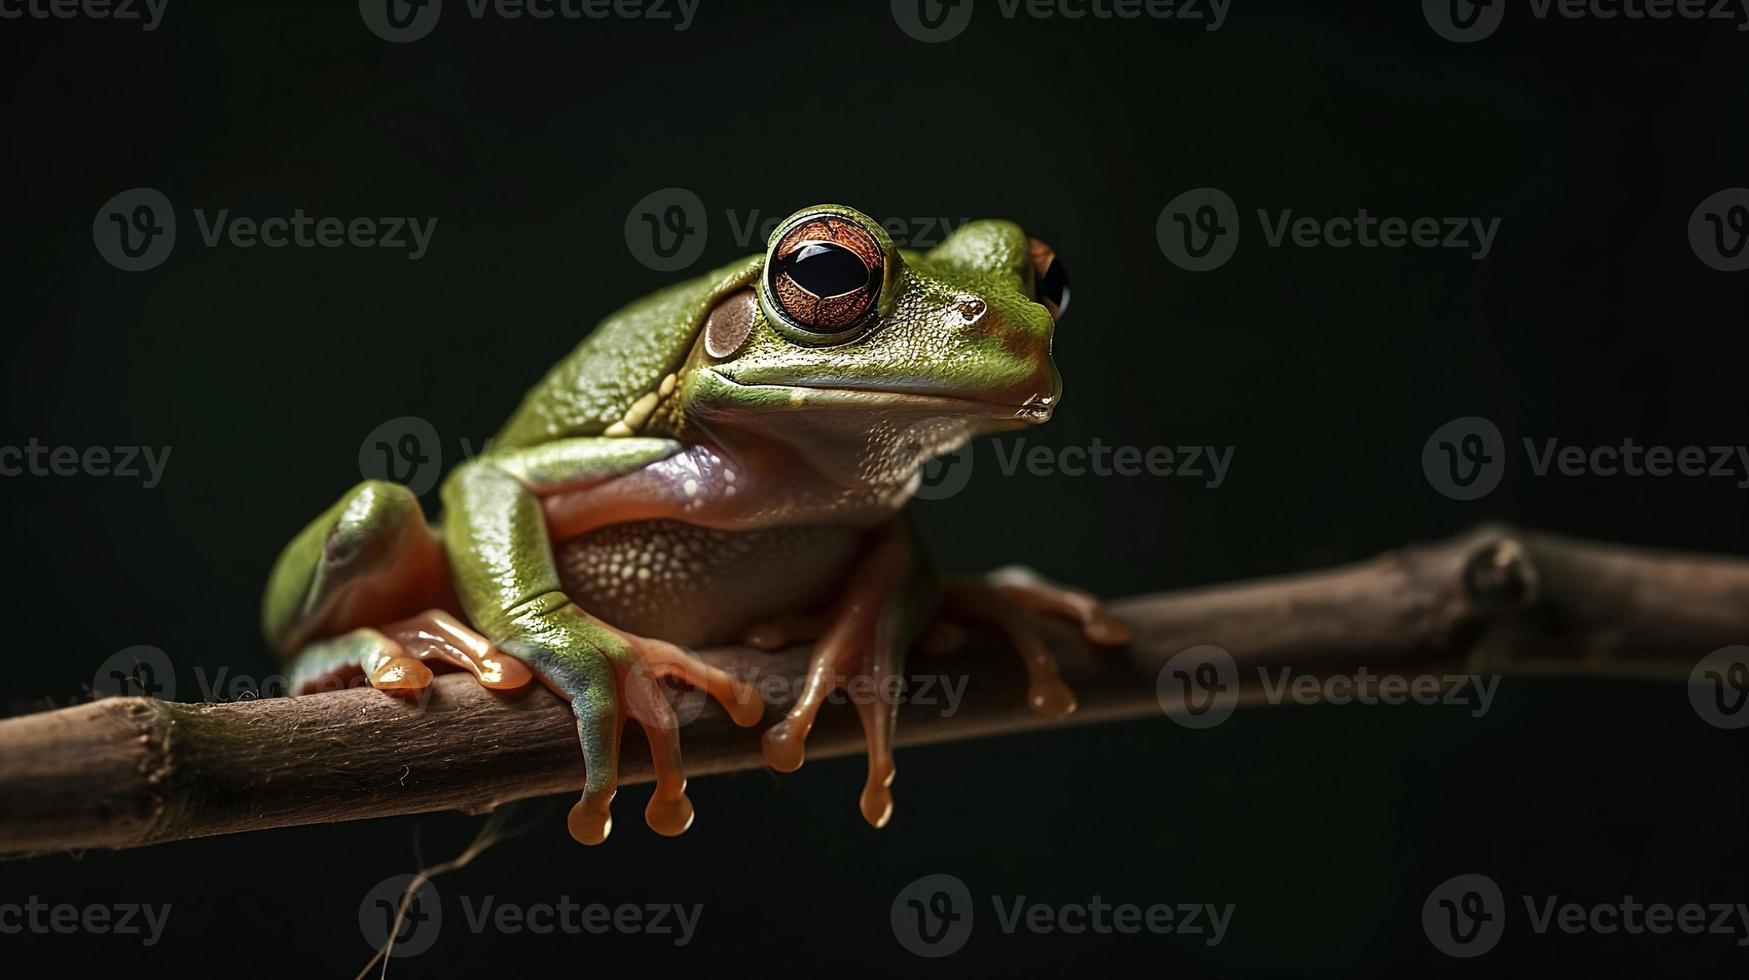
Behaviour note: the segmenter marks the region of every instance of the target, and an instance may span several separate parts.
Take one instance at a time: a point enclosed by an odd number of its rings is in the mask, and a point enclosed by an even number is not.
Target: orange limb
[[[1064,717],[1077,707],[1073,693],[1060,679],[1056,658],[1045,642],[1041,616],[1061,617],[1076,624],[1082,637],[1099,646],[1118,646],[1130,641],[1129,629],[1110,615],[1100,601],[1090,593],[1053,584],[1025,568],[1013,567],[995,572],[981,580],[957,582],[946,588],[945,611],[956,617],[990,626],[1001,632],[1021,656],[1029,675],[1028,706],[1049,717]]]
[[[1045,643],[1041,626],[1031,611],[993,588],[979,583],[963,583],[949,586],[944,597],[947,611],[958,617],[990,626],[1000,631],[1021,656],[1028,673],[1027,703],[1033,710],[1048,717],[1059,718],[1073,713],[1078,705],[1074,693],[1059,679],[1056,659]]]
[[[694,806],[685,793],[687,781],[682,767],[679,729],[692,718],[679,718],[660,683],[664,679],[678,680],[709,694],[743,728],[761,721],[765,711],[754,688],[670,642],[639,636],[602,624],[624,644],[608,652],[623,705],[618,722],[622,729],[627,716],[638,722],[649,744],[656,786],[645,811],[646,823],[659,834],[674,837],[686,831],[694,820]],[[572,834],[583,843],[596,843],[605,837],[611,821],[602,824],[596,837],[597,814],[605,814],[611,790],[604,800],[599,792],[594,806],[587,797],[577,807],[585,811],[581,836],[576,807],[573,812]]]
[[[1100,646],[1122,646],[1130,641],[1129,629],[1109,614],[1100,600],[1088,592],[1054,584],[1021,566],[1011,566],[993,572],[986,578],[987,584],[1008,599],[1034,612],[1055,615],[1077,623],[1087,640]]]
[[[785,717],[765,733],[762,748],[768,764],[780,772],[791,772],[804,764],[806,740],[827,697],[846,684],[867,682],[874,695],[857,704],[868,747],[869,767],[860,807],[867,822],[876,827],[884,826],[894,811],[890,787],[895,774],[891,744],[897,704],[893,695],[901,679],[899,671],[905,646],[895,603],[910,573],[911,555],[907,539],[901,533],[888,533],[875,543],[854,572],[840,598],[822,618],[828,625],[814,647],[800,695]]]

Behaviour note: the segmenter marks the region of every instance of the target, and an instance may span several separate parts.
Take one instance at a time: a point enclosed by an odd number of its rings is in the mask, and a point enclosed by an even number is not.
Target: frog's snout
[[[1036,238],[1029,238],[1028,245],[1033,274],[1034,300],[1044,306],[1050,312],[1053,322],[1059,321],[1068,308],[1070,296],[1069,281],[1065,266],[1048,244]]]

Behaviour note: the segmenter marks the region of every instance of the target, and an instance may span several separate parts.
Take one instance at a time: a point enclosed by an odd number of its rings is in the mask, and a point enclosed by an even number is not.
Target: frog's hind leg
[[[270,576],[262,611],[263,630],[271,647],[288,659],[315,640],[341,636],[364,627],[379,627],[429,609],[448,609],[456,607],[443,548],[425,519],[418,500],[408,488],[382,481],[368,481],[355,487],[296,536],[279,557]],[[343,656],[331,651],[323,656]]]
[[[768,765],[781,772],[798,770],[805,758],[805,742],[826,699],[841,686],[854,685],[855,702],[868,748],[868,773],[859,806],[868,824],[878,828],[889,822],[893,809],[891,786],[895,772],[892,750],[892,732],[898,707],[897,688],[902,683],[903,658],[912,638],[918,581],[914,573],[912,545],[903,529],[894,527],[879,538],[853,574],[841,598],[821,618],[809,617],[773,626],[786,640],[815,632],[822,622],[828,624],[814,647],[800,693],[788,714],[764,734],[763,751]]]
[[[948,615],[997,628],[1016,649],[1028,670],[1028,705],[1039,713],[1053,718],[1072,714],[1078,705],[1072,691],[1059,679],[1056,659],[1045,641],[1041,614],[1065,618],[1077,624],[1084,639],[1101,646],[1117,646],[1129,642],[1129,631],[1106,611],[1102,603],[1091,594],[1051,583],[1027,569],[1012,565],[982,578],[952,582],[945,590],[944,607]]]
[[[1054,615],[1077,623],[1088,641],[1101,646],[1122,646],[1131,640],[1128,628],[1111,616],[1099,599],[1090,593],[1051,582],[1025,566],[1013,565],[997,569],[985,576],[984,583],[1002,596],[1034,612]]]
[[[290,688],[292,694],[308,694],[351,687],[361,676],[374,688],[396,692],[417,692],[425,689],[432,681],[432,672],[418,659],[408,655],[404,648],[375,628],[361,627],[341,635],[312,642],[298,653],[290,666]]]

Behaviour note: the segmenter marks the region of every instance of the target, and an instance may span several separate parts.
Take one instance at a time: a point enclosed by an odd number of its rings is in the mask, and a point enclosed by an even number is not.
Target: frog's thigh
[[[427,524],[417,497],[406,487],[383,481],[367,481],[355,487],[302,531],[281,554],[271,574],[263,608],[263,626],[269,642],[284,655],[300,649],[312,637],[337,636],[357,628],[377,625],[428,608],[449,605],[448,570],[440,542]]]

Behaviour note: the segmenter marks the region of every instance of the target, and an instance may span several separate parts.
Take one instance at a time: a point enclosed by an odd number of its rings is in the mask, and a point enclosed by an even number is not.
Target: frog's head
[[[980,434],[1048,420],[1060,397],[1060,380],[1051,358],[1052,330],[1068,299],[1066,276],[1051,250],[1009,221],[969,221],[928,252],[899,251],[881,225],[847,206],[821,205],[797,212],[774,229],[755,285],[721,302],[704,324],[695,370],[688,373],[687,414],[706,428],[749,429],[801,449],[824,469],[869,474],[870,467],[910,470]]]

